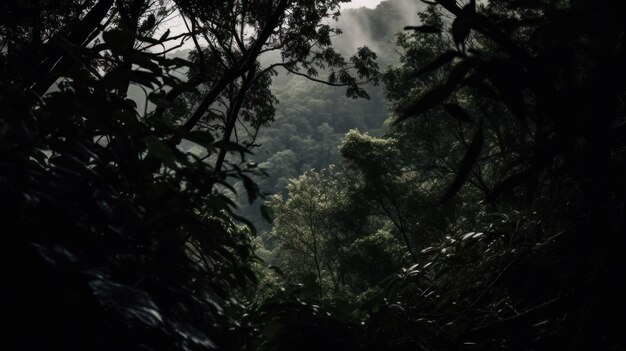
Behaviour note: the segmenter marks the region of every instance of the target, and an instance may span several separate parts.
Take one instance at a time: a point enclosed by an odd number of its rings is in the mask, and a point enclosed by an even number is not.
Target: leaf
[[[411,30],[416,32],[429,33],[439,33],[441,32],[441,28],[436,26],[427,25],[423,25],[421,26],[406,26],[405,25],[404,30]]]
[[[157,106],[165,108],[170,107],[173,105],[172,102],[168,101],[169,100],[164,99],[159,95],[154,94],[150,94],[148,97],[148,100],[155,104]]]
[[[466,18],[462,17],[457,17],[454,21],[452,25],[451,32],[452,32],[453,40],[457,48],[462,48],[466,39],[470,32],[470,23]]]
[[[442,197],[442,201],[447,201],[459,191],[465,183],[471,170],[481,153],[484,141],[484,137],[482,127],[479,127],[476,131],[465,155],[460,164],[459,169],[455,178]]]
[[[112,90],[123,90],[126,86],[127,78],[120,69],[115,69],[108,73],[102,78],[101,83],[106,87]]]
[[[150,14],[146,20],[142,23],[142,29],[147,30],[154,28],[154,27],[156,23],[156,19],[154,14]]]
[[[158,327],[163,324],[163,318],[157,306],[151,298],[145,291],[137,289],[133,287],[119,284],[106,279],[95,278],[87,283],[91,294],[96,298],[99,304],[124,318],[125,322],[131,324],[139,323],[145,328]]]
[[[191,67],[192,63],[189,61],[182,58],[176,57],[172,58],[159,58],[161,65],[169,67],[173,67],[177,68],[182,67]]]
[[[256,228],[253,223],[244,217],[237,215],[236,214],[231,212],[230,215],[231,216],[238,221],[244,224],[250,231],[254,236],[255,234],[256,236],[257,232]]]
[[[159,39],[159,42],[161,42],[165,41],[168,37],[170,33],[170,29],[167,29]]]
[[[274,211],[271,206],[269,206],[265,204],[262,204],[260,208],[262,216],[268,223],[273,223],[273,221],[275,217]]]
[[[103,39],[109,46],[114,54],[122,54],[131,50],[135,41],[135,34],[129,31],[119,30],[115,30],[107,31],[102,34]]]
[[[105,43],[101,43],[94,45],[91,49],[94,53],[98,53],[102,51],[110,49],[110,46]]]
[[[440,103],[446,100],[450,95],[455,88],[455,87],[448,84],[441,86],[436,88],[428,92],[420,99],[406,108],[402,114],[393,124],[397,124],[410,117],[416,116],[428,111]]]
[[[153,84],[159,86],[160,82],[156,79],[156,75],[151,72],[142,71],[138,70],[131,70],[127,76],[129,80],[134,82],[145,86],[150,88],[154,88]]]
[[[260,189],[258,185],[249,177],[243,174],[240,175],[247,193],[248,197],[249,204],[251,204],[258,198],[258,194]]]
[[[232,185],[225,181],[219,180],[218,181],[217,179],[216,184],[219,184],[223,186],[234,194],[238,193],[237,192],[235,188]],[[198,159],[197,156],[193,155],[192,156],[197,159]]]
[[[123,100],[125,101],[125,102],[134,109],[138,108],[137,107],[137,103],[134,100],[127,98]]]
[[[163,81],[164,84],[173,87],[175,87],[181,84],[181,80],[179,78],[171,76],[164,75],[160,77]]]
[[[42,165],[46,166],[46,161],[48,158],[48,156],[43,152],[37,149],[33,149],[32,152],[32,154],[30,156]]]
[[[146,55],[142,53],[137,51],[133,51],[131,54],[131,58],[132,62],[155,73],[156,74],[161,74],[162,70],[160,66],[154,62]]]
[[[458,52],[454,51],[447,51],[439,56],[430,63],[425,66],[418,71],[416,75],[420,75],[437,69],[445,65],[450,62],[455,58],[462,56]]]
[[[451,33],[452,31],[453,40],[457,48],[464,48],[464,44],[471,31],[471,28],[484,23],[484,19],[476,14],[476,0],[470,0],[462,9],[459,15],[455,19],[452,24]]]
[[[177,169],[178,167],[175,161],[175,155],[172,149],[165,143],[159,139],[155,136],[148,136],[143,139],[149,151],[149,155],[163,162],[164,164],[173,169]]]
[[[102,79],[102,83],[107,87],[114,89],[123,90],[127,88],[127,82],[134,82],[146,86],[150,88],[154,88],[154,84],[160,85],[160,82],[156,79],[156,75],[154,73],[145,71],[133,70],[129,72],[125,69],[119,66],[110,72]]]
[[[470,117],[467,113],[463,108],[456,104],[448,104],[444,105],[446,112],[447,112],[453,117],[460,121],[465,122],[470,122],[472,121]]]
[[[183,134],[183,138],[193,142],[204,147],[208,150],[212,150],[215,147],[214,142],[214,138],[212,134],[208,132],[202,131],[193,131]]]

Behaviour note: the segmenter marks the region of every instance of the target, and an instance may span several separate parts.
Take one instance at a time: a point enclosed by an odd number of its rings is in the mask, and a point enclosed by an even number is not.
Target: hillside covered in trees
[[[374,8],[340,9],[348,0],[49,0],[4,2],[0,6],[0,204],[5,242],[2,247],[4,349],[13,350],[515,350],[624,350],[626,254],[625,202],[626,196],[626,2],[605,0],[386,0]]]
[[[267,176],[256,179],[265,194],[285,194],[289,180],[312,169],[319,170],[341,162],[338,147],[344,134],[353,128],[379,135],[383,133],[383,124],[389,113],[382,85],[369,84],[364,87],[369,95],[368,99],[347,99],[343,89],[313,81],[304,77],[280,70],[272,82],[271,88],[277,100],[275,120],[266,128],[260,129],[254,144],[261,145],[252,151],[256,154],[249,158],[262,168],[271,170]],[[396,45],[396,34],[402,29],[397,24],[410,22],[424,5],[411,0],[384,1],[374,9],[364,8],[344,10],[335,25],[339,28],[350,29],[333,38],[333,48],[346,56],[364,45],[376,51],[376,61],[381,71],[400,60]],[[240,191],[239,203],[247,218],[252,219],[257,228],[264,231],[269,225],[259,214],[260,201],[250,208],[246,206],[245,194]]]

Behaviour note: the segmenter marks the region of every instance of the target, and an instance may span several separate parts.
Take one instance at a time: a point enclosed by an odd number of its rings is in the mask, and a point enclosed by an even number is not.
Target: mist
[[[394,49],[395,43],[395,34],[401,31],[405,25],[415,25],[418,21],[417,13],[425,8],[425,4],[409,0],[388,0],[380,3],[374,8],[367,8],[363,7],[344,10],[335,25],[344,32],[333,40],[333,44],[342,54],[347,55],[356,51],[359,47],[367,46],[379,55],[379,64],[382,68],[396,61]]]

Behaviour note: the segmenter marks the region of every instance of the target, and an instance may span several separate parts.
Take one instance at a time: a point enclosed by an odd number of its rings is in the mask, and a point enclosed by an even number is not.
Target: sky
[[[352,0],[352,2],[351,3],[347,3],[342,5],[342,8],[356,8],[365,6],[366,7],[373,8],[381,2],[383,1],[381,0]]]
[[[341,5],[341,9],[356,8],[363,7],[374,8],[384,0],[353,0],[349,3],[345,3]],[[178,18],[174,18],[169,24],[172,34],[171,36],[186,31],[184,24]],[[189,39],[182,48],[185,49],[192,48],[193,44]]]

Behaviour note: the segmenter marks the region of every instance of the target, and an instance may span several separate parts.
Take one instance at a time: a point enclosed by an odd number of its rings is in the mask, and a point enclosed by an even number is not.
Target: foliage
[[[348,197],[349,185],[344,179],[342,172],[332,167],[318,172],[310,171],[291,181],[287,188],[290,195],[284,202],[280,196],[274,196],[270,204],[275,214],[274,225],[269,239],[277,242],[275,264],[282,268],[287,274],[288,281],[299,281],[310,275],[314,276],[319,287],[318,298],[342,295],[353,289],[351,275],[361,269],[350,271],[347,264],[350,260],[343,250],[351,245],[364,246],[356,242],[353,233],[358,231],[357,227],[367,225],[360,214],[361,208],[355,208]],[[347,207],[351,209],[346,213]]]
[[[369,100],[346,99],[341,89],[313,82],[303,77],[278,69],[278,75],[272,78],[271,90],[280,103],[276,107],[276,115],[270,127],[259,130],[255,143],[255,154],[248,158],[259,164],[259,168],[270,170],[268,176],[255,179],[265,193],[286,195],[288,180],[312,169],[320,170],[340,162],[337,146],[345,133],[354,128],[378,135],[382,133],[382,123],[388,114],[383,88],[369,84],[361,86],[368,91]],[[374,9],[364,8],[342,10],[335,27],[346,29],[341,35],[331,36],[333,47],[340,54],[349,55],[363,44],[376,50],[378,66],[385,67],[398,61],[394,43],[395,34],[401,29],[398,24],[413,18],[421,5],[410,0],[385,1]],[[263,233],[271,229],[259,214],[260,203],[249,207],[245,205],[241,207],[242,214],[253,222],[265,238],[264,243],[271,242]],[[276,57],[260,57],[261,65],[270,65],[275,62]],[[247,199],[240,195],[237,204],[247,204]]]
[[[31,22],[2,22],[5,33],[15,33],[3,38],[0,97],[2,105],[0,167],[1,210],[9,234],[3,252],[3,267],[14,267],[7,275],[10,301],[5,318],[16,329],[7,342],[10,348],[24,349],[39,348],[101,349],[124,348],[212,349],[239,342],[233,335],[242,305],[235,297],[254,284],[256,279],[249,265],[255,259],[249,231],[239,225],[232,201],[212,186],[225,180],[216,177],[212,163],[177,148],[171,141],[178,138],[199,144],[210,154],[221,150],[245,152],[244,146],[217,141],[207,132],[185,130],[141,113],[136,101],[126,98],[129,86],[142,86],[150,91],[173,89],[182,84],[171,71],[190,63],[148,50],[169,40],[166,33],[158,38],[149,37],[158,21],[170,12],[164,3],[152,2],[120,2],[104,1],[82,3],[80,12],[73,6],[57,7],[55,2],[41,3],[40,13],[47,18],[75,18],[34,37],[27,29]],[[253,168],[236,168],[227,176],[245,180]],[[16,60],[32,48],[33,60]],[[150,95],[151,100],[159,105],[160,98]],[[21,2],[11,9],[21,11]],[[99,32],[102,38],[92,42]],[[250,196],[256,196],[252,186]]]
[[[375,54],[366,47],[361,47],[348,61],[331,46],[331,37],[341,32],[326,22],[337,18],[340,0],[311,2],[304,5],[297,1],[284,0],[264,2],[245,0],[235,0],[209,4],[199,1],[179,0],[178,4],[183,20],[190,22],[190,35],[195,45],[195,50],[190,56],[193,65],[188,74],[188,83],[166,93],[164,98],[172,104],[187,105],[187,110],[175,110],[170,119],[181,120],[184,130],[200,127],[199,123],[218,133],[224,142],[229,141],[233,132],[237,138],[237,121],[249,133],[248,146],[253,145],[260,126],[269,124],[274,118],[276,100],[269,88],[272,76],[276,75],[278,68],[323,84],[346,87],[346,95],[353,98],[370,97],[360,85],[366,82],[378,83],[378,68]],[[225,152],[221,151],[215,168],[220,171],[225,158]],[[165,107],[155,110],[154,118],[160,119],[167,111]],[[274,62],[261,65],[259,61],[262,56],[272,58]],[[327,79],[316,79],[322,69],[328,74]],[[204,40],[206,46],[202,47],[199,40]]]
[[[364,294],[364,304],[352,312],[363,318],[365,347],[380,350],[429,349],[619,349],[624,347],[613,319],[624,320],[622,290],[614,284],[624,276],[624,262],[619,250],[624,240],[623,129],[623,86],[617,83],[623,69],[622,37],[626,12],[624,5],[606,1],[523,2],[509,1],[478,5],[473,1],[436,1],[421,15],[422,25],[406,27],[413,33],[400,35],[401,64],[387,71],[383,79],[394,115],[386,135],[381,139],[354,131],[347,134],[340,150],[350,170],[350,184],[368,213],[377,213],[404,246],[403,252],[412,252],[410,267],[381,282],[384,287]]]
[[[0,44],[0,204],[6,232],[2,255],[8,298],[3,299],[6,324],[13,327],[5,342],[12,349],[184,349],[281,350],[306,349],[381,350],[623,350],[624,298],[624,188],[624,49],[626,4],[612,1],[423,1],[430,5],[397,41],[401,60],[383,75],[390,114],[385,133],[362,133],[334,119],[349,112],[323,108],[337,96],[320,89],[313,94],[297,78],[346,88],[350,97],[366,97],[362,82],[379,79],[375,54],[362,48],[349,60],[332,47],[331,37],[339,32],[328,25],[343,1],[171,1],[57,1],[3,3]],[[253,203],[263,194],[253,178],[266,172],[255,164],[242,162],[256,141],[258,129],[275,119],[278,128],[259,137],[271,147],[261,161],[266,171],[279,171],[265,186],[287,185],[286,192],[260,207],[262,216],[274,221],[269,238],[254,238],[255,226],[239,214],[233,199]],[[176,12],[188,23],[188,32],[178,35],[162,30],[165,19]],[[167,55],[177,41],[193,41],[195,48],[188,60]],[[372,128],[380,113],[365,110],[355,121]],[[327,160],[344,131],[336,166],[328,166]],[[236,124],[252,128],[246,140],[238,138]],[[288,82],[277,94],[269,88],[274,78]],[[290,103],[276,115],[276,96]],[[387,2],[378,8],[383,15],[393,12]],[[288,76],[274,76],[278,67],[291,72]],[[145,91],[144,101],[133,96],[137,90]]]

